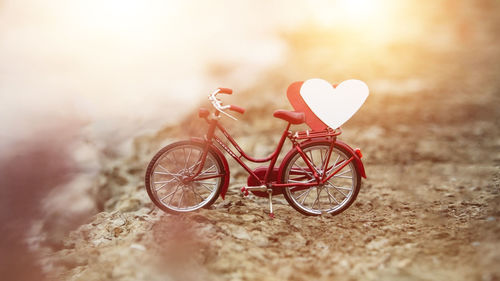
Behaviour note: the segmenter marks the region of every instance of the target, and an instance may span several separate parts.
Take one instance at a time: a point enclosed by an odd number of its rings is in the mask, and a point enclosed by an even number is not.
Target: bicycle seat
[[[303,112],[299,112],[283,110],[276,110],[273,114],[274,117],[282,119],[292,124],[301,124],[305,122],[305,115]]]

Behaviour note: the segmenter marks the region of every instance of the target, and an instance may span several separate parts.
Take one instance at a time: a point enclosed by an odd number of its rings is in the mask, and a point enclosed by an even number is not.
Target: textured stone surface
[[[294,211],[281,196],[275,199],[275,220],[267,216],[267,200],[251,196],[243,199],[237,190],[246,183],[246,172],[231,161],[231,185],[225,201],[219,198],[211,208],[183,215],[173,216],[155,209],[148,197],[143,184],[144,170],[152,156],[163,145],[192,134],[199,136],[205,125],[195,118],[187,119],[177,126],[166,127],[154,135],[138,137],[134,142],[133,149],[127,157],[104,163],[90,194],[99,213],[57,242],[50,229],[41,222],[33,225],[31,242],[45,270],[51,277],[66,280],[498,280],[500,257],[499,217],[500,157],[499,64],[489,58],[498,57],[498,48],[486,46],[482,49],[466,48],[453,53],[447,50],[426,59],[412,59],[405,46],[402,58],[413,62],[411,70],[401,74],[398,65],[387,65],[388,73],[382,71],[372,75],[373,84],[385,74],[392,88],[372,94],[358,114],[345,125],[342,140],[353,146],[362,147],[367,175],[356,202],[345,212],[337,216],[306,217]],[[272,118],[272,110],[282,107],[287,108],[283,84],[275,81],[295,81],[298,73],[313,73],[327,77],[343,77],[349,74],[326,70],[308,63],[314,54],[332,50],[312,48],[305,39],[301,59],[289,58],[290,72],[272,72],[250,91],[235,95],[236,104],[247,107],[247,112],[238,123],[223,121],[250,155],[263,156],[272,151],[284,126],[282,121]],[[416,75],[423,75],[416,90],[403,91],[400,74],[409,79]],[[274,91],[283,95],[270,95]]]

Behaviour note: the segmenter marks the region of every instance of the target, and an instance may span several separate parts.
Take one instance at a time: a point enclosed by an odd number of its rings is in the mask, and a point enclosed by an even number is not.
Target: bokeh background
[[[57,0],[0,0],[0,229],[2,233],[0,264],[2,276],[28,280],[45,276],[79,280],[125,279],[188,278],[171,268],[155,275],[156,269],[141,270],[109,253],[131,246],[124,241],[148,245],[154,238],[122,237],[100,253],[92,237],[107,237],[109,230],[95,225],[113,225],[125,215],[138,222],[137,216],[151,216],[160,221],[156,229],[168,228],[169,217],[154,213],[142,185],[143,171],[153,153],[168,142],[199,133],[204,124],[196,120],[196,108],[206,103],[206,95],[219,86],[234,88],[234,95],[225,100],[248,109],[238,122],[224,121],[251,155],[263,156],[271,151],[284,124],[271,116],[276,108],[290,109],[285,96],[288,84],[316,77],[336,83],[352,77],[367,82],[371,95],[361,110],[344,127],[343,141],[363,149],[368,176],[357,206],[347,212],[348,227],[355,229],[359,221],[374,224],[367,230],[349,234],[363,242],[343,254],[354,254],[347,267],[333,256],[317,257],[328,269],[288,268],[251,259],[245,268],[253,274],[238,271],[231,262],[245,262],[249,255],[241,254],[224,260],[217,254],[236,246],[249,251],[257,246],[252,241],[242,242],[227,232],[220,237],[234,239],[234,244],[203,247],[212,255],[199,266],[207,279],[289,279],[295,271],[298,279],[425,279],[424,272],[436,272],[437,279],[497,280],[499,255],[498,204],[500,145],[500,100],[500,2],[493,0],[462,1],[370,0],[261,1]],[[117,273],[91,262],[98,259],[129,266]],[[232,166],[232,188],[246,181],[244,171]],[[126,233],[147,233],[152,222],[136,225],[130,221]],[[232,207],[223,204],[207,218],[214,223]],[[256,198],[246,208],[257,217],[265,207]],[[74,231],[93,221],[85,237],[76,239]],[[304,218],[283,206],[284,218]],[[319,239],[340,253],[339,244],[324,237]],[[380,241],[384,227],[392,231],[392,238]],[[307,240],[322,236],[313,231],[300,234]],[[304,228],[323,229],[307,218]],[[250,231],[246,226],[237,224],[237,217],[225,223]],[[395,248],[414,243],[405,255]],[[277,260],[294,263],[293,257],[277,256]],[[274,243],[266,231],[262,232],[267,242]],[[82,259],[65,260],[69,253]],[[271,228],[282,228],[279,218]],[[407,212],[395,219],[388,214]],[[90,235],[94,230],[108,233]],[[413,232],[413,239],[402,234]],[[374,217],[359,217],[370,212]],[[454,273],[455,266],[465,269]],[[141,257],[154,255],[146,251]]]

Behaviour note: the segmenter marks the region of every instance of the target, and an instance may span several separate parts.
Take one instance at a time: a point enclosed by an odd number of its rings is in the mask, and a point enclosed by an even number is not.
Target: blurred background
[[[344,127],[346,141],[367,150],[366,165],[389,164],[399,167],[418,161],[433,163],[498,163],[499,140],[500,2],[495,0],[433,1],[360,0],[312,1],[257,0],[251,1],[141,0],[0,0],[0,228],[7,237],[1,241],[1,264],[3,276],[18,276],[28,280],[40,275],[41,268],[33,253],[37,239],[26,241],[23,237],[34,230],[51,249],[59,249],[67,233],[87,221],[96,213],[117,208],[125,190],[113,171],[122,166],[132,171],[128,175],[141,180],[143,167],[158,148],[169,141],[199,132],[200,125],[194,116],[196,108],[206,101],[206,95],[219,86],[232,88],[235,94],[225,100],[247,108],[247,112],[238,123],[225,121],[250,152],[260,157],[271,151],[283,124],[272,118],[272,111],[281,108],[291,109],[284,96],[290,83],[316,77],[336,83],[352,78],[364,80],[370,88],[370,96],[366,104]],[[403,176],[391,180],[401,183]]]
[[[3,109],[0,116],[3,123],[1,146],[3,152],[19,139],[30,138],[39,131],[70,119],[90,128],[88,132],[107,144],[99,144],[110,153],[118,153],[121,144],[144,132],[153,130],[163,124],[180,120],[212,89],[221,85],[231,86],[239,93],[270,81],[277,85],[263,86],[276,97],[282,97],[290,82],[319,76],[334,81],[355,77],[369,82],[373,92],[415,92],[427,87],[438,77],[436,69],[446,64],[448,73],[459,67],[457,59],[461,50],[476,50],[478,44],[496,52],[497,1],[393,1],[389,0],[319,1],[258,1],[235,3],[228,1],[39,1],[2,1],[1,5],[1,82],[0,87]],[[268,75],[280,76],[289,81],[270,79]]]

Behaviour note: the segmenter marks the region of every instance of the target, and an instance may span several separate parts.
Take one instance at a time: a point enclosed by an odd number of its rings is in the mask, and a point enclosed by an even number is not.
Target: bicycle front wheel
[[[355,200],[359,192],[361,181],[360,173],[352,161],[351,161],[324,184],[307,188],[298,186],[284,188],[284,195],[289,204],[299,212],[306,215],[319,215],[323,213],[328,213],[334,215],[338,214],[347,209]],[[335,144],[332,150],[328,165],[326,163],[330,145],[330,142],[325,141],[323,142],[314,142],[301,148],[316,171],[320,176],[324,174],[328,176],[340,167],[352,156],[350,152]],[[307,183],[316,182],[312,171],[308,166],[297,150],[288,160],[285,164],[281,179],[283,183]]]
[[[197,176],[193,178],[202,162],[202,155],[205,148],[203,144],[190,141],[181,141],[169,145],[160,150],[153,158],[148,166],[145,177],[145,183],[148,194],[155,205],[166,212],[175,213],[180,213],[194,211],[203,207],[208,207],[214,203],[220,194],[222,185],[227,174],[221,160],[216,153],[209,148],[206,159],[200,172]]]

